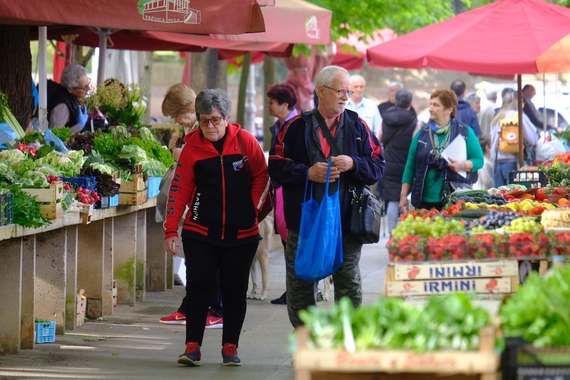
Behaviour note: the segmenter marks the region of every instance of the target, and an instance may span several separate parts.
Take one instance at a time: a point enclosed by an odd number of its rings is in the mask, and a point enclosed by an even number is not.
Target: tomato
[[[545,195],[545,190],[544,188],[540,188],[536,191],[535,196],[536,200],[541,201],[546,201],[548,198],[546,194]]]

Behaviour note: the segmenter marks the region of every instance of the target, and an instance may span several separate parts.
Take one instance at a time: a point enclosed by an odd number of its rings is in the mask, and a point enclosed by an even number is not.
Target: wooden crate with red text
[[[394,297],[404,297],[420,295],[435,295],[456,292],[491,294],[506,294],[517,291],[519,281],[517,260],[503,260],[481,261],[474,260],[446,262],[408,263],[389,264],[387,268],[384,287],[384,295]]]

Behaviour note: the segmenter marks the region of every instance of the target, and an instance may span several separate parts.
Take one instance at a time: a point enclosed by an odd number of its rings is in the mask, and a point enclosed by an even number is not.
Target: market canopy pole
[[[47,110],[47,71],[46,67],[47,55],[47,28],[43,26],[38,27],[39,39],[38,62],[39,60],[39,101],[38,116],[39,126],[43,132],[48,129]]]

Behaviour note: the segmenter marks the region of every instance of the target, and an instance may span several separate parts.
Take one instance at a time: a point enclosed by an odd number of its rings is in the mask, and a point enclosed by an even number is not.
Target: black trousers
[[[247,306],[247,296],[248,278],[252,261],[258,245],[258,241],[234,247],[219,248],[205,242],[182,237],[186,263],[187,284],[186,289],[187,306],[186,315],[186,342],[197,342],[202,345],[208,308],[215,291],[216,278],[218,273],[223,306],[224,322],[222,344],[227,343],[239,344],[239,338],[245,317]]]

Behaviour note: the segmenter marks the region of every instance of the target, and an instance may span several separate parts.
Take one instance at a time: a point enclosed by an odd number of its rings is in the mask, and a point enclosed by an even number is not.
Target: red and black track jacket
[[[188,210],[183,225],[183,235],[192,238],[209,242],[217,246],[234,246],[253,239],[258,239],[259,230],[257,220],[257,215],[269,190],[269,177],[265,156],[259,144],[253,135],[234,123],[228,125],[221,155],[199,130],[186,136],[185,141],[170,188],[164,226],[165,238],[177,236],[179,222],[188,206]],[[251,183],[244,162],[244,156],[248,156],[251,175]],[[239,131],[246,152],[242,152],[237,135]]]

